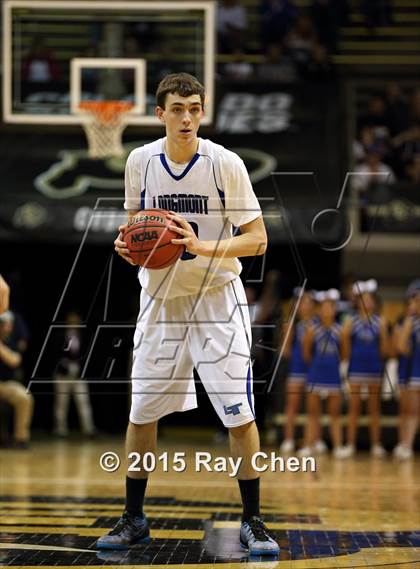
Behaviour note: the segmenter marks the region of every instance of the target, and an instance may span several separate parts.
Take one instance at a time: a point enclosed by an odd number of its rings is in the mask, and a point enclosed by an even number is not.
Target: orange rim
[[[134,107],[133,103],[118,101],[85,101],[80,103],[79,108],[83,111],[89,112],[102,122],[112,122],[117,117],[122,114],[127,113]]]

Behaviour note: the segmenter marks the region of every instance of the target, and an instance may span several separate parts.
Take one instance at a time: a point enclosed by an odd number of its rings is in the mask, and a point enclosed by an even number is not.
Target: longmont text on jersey
[[[153,202],[153,208],[159,208],[181,213],[196,213],[208,215],[208,204],[209,196],[198,195],[194,194],[166,194],[157,196],[157,205],[155,196],[152,198]]]

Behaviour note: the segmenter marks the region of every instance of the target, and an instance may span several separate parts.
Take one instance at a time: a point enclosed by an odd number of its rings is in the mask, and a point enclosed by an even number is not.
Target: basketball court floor
[[[0,562],[2,566],[33,568],[102,566],[115,567],[221,567],[238,568],[246,564],[251,567],[299,569],[375,567],[390,568],[420,568],[419,459],[399,464],[390,459],[376,460],[364,453],[349,461],[335,461],[328,457],[317,457],[316,472],[268,472],[262,475],[262,510],[266,522],[280,544],[281,550],[278,558],[249,558],[239,546],[238,535],[241,510],[236,480],[224,472],[195,472],[195,451],[209,451],[213,457],[228,456],[225,445],[216,446],[205,439],[198,441],[165,436],[160,440],[159,453],[168,452],[169,462],[176,452],[184,452],[187,469],[183,472],[163,471],[161,462],[151,476],[145,508],[151,527],[151,543],[123,552],[95,551],[95,540],[113,526],[122,511],[125,473],[122,465],[113,473],[105,472],[98,464],[103,453],[111,451],[123,458],[122,438],[96,441],[56,440],[34,443],[29,451],[2,450],[0,455],[1,475]],[[276,449],[266,447],[267,454]]]

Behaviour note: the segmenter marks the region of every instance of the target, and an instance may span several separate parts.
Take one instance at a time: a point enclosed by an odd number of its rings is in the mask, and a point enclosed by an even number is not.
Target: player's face
[[[156,113],[159,119],[165,124],[167,137],[180,144],[186,144],[190,143],[196,138],[203,112],[200,96],[198,94],[185,97],[175,94],[170,93],[166,96],[165,109],[158,107],[156,109]]]

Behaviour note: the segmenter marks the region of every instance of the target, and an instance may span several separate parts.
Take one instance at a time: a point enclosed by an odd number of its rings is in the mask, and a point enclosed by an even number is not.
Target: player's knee
[[[129,423],[128,427],[135,430],[140,431],[142,431],[153,430],[157,428],[158,421],[153,421],[149,423],[144,423],[138,424],[131,421],[129,421]]]
[[[231,435],[235,437],[241,437],[252,429],[254,428],[255,423],[254,419],[248,423],[235,427],[229,427],[228,429]]]

